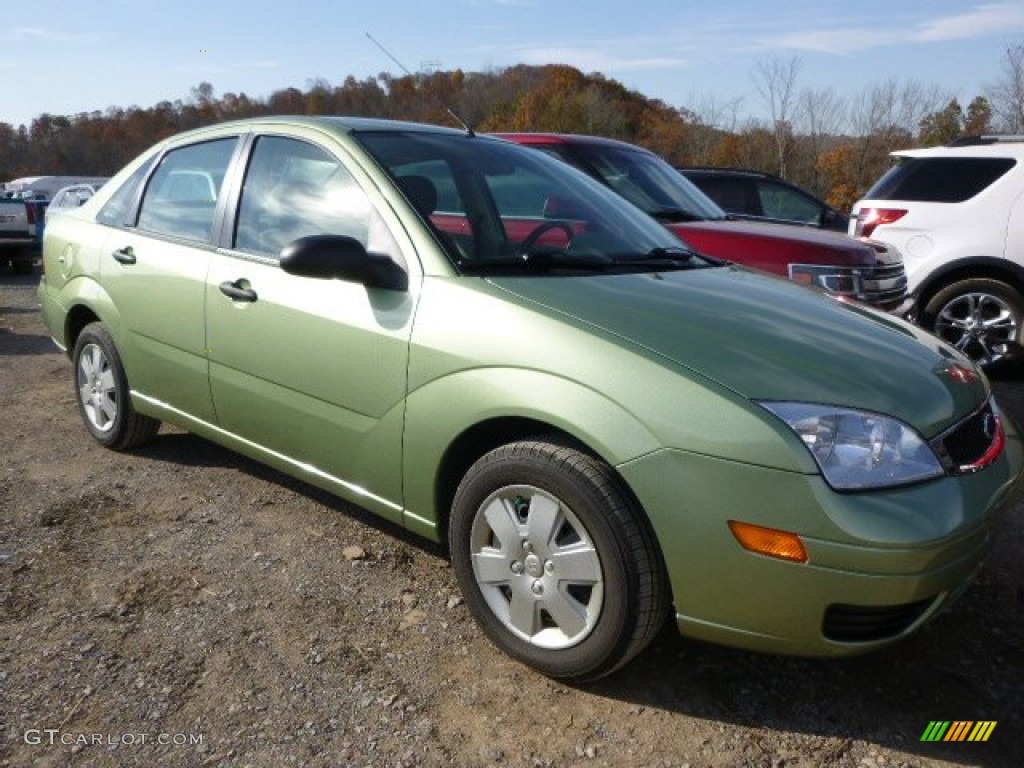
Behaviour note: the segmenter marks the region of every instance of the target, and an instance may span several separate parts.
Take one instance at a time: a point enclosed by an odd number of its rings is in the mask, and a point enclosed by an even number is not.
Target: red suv
[[[892,312],[901,312],[906,304],[906,277],[900,253],[879,242],[858,240],[838,233],[786,225],[734,219],[658,155],[644,149],[618,140],[569,134],[511,133],[497,135],[558,157],[588,174],[660,221],[689,246],[700,253],[783,276],[800,283],[818,286],[840,297],[852,299]]]

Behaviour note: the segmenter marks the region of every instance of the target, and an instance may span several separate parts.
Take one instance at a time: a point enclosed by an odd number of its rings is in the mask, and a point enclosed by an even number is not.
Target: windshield
[[[661,226],[582,173],[564,163],[534,151],[498,139],[477,136],[397,130],[357,132],[355,137],[388,173],[433,232],[454,263],[465,273],[512,267],[533,271],[639,268],[707,266],[707,262],[691,254],[682,243]]]
[[[574,153],[613,190],[647,213],[663,220],[714,220],[727,218],[727,214],[698,188],[661,158],[651,153],[626,146],[578,143],[572,145]]]

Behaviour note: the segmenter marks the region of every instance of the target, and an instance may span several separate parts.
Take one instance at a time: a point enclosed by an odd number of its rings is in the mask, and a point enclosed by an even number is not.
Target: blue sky
[[[521,64],[567,63],[587,72],[597,71],[647,95],[678,106],[739,101],[741,116],[763,117],[766,111],[751,79],[756,65],[772,57],[801,59],[798,87],[833,88],[846,98],[894,77],[943,87],[966,103],[999,78],[1002,56],[1008,46],[1024,42],[1024,0],[785,0],[773,3],[762,0],[616,0],[377,0],[373,2],[288,0],[3,0],[0,34],[0,122],[27,124],[40,113],[69,114],[187,99],[193,86],[209,80],[218,96],[230,91],[260,98],[288,85],[303,88],[315,77],[339,84],[348,74],[360,79],[399,68],[365,37],[369,32],[413,71],[430,67],[481,72]]]

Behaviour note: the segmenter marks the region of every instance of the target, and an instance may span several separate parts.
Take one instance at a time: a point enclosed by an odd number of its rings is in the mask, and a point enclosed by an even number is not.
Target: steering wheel
[[[575,233],[571,226],[561,221],[550,221],[540,225],[529,234],[519,245],[518,249],[520,253],[525,254],[530,253],[532,249],[543,235],[550,231],[557,229],[565,233],[567,237],[567,242],[565,247],[568,248],[574,238]]]

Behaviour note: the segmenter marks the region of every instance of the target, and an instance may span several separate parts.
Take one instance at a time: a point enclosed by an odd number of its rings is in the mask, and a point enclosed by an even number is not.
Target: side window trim
[[[220,249],[232,249],[241,196],[242,187],[252,156],[257,138],[256,132],[250,131],[241,136],[230,164],[228,173],[222,186],[221,199],[218,204],[217,217],[215,223],[213,242]]]

